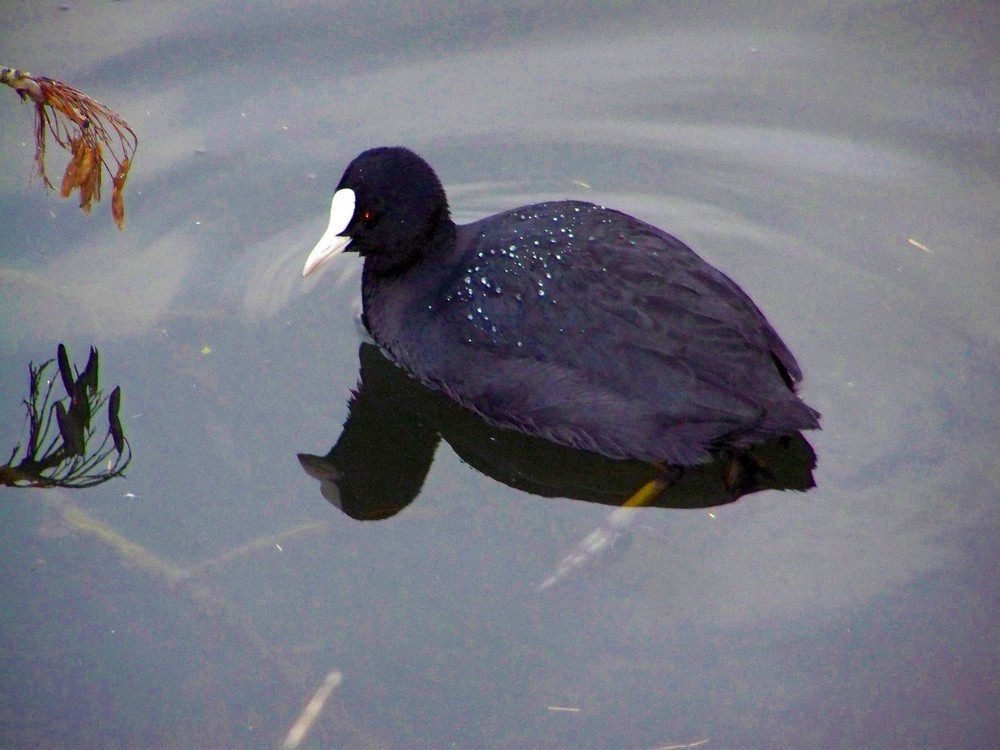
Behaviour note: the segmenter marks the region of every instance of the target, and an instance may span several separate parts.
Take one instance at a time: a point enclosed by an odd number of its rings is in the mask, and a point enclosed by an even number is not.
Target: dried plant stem
[[[46,173],[45,154],[48,132],[59,146],[72,155],[60,185],[60,195],[67,198],[75,188],[80,190],[80,207],[88,214],[93,202],[100,200],[102,165],[112,179],[112,217],[120,230],[124,225],[124,207],[122,193],[138,142],[136,134],[122,117],[104,105],[76,89],[57,80],[31,74],[14,68],[0,68],[0,82],[13,88],[24,101],[30,100],[35,103],[35,160],[39,176],[47,188],[55,188]]]

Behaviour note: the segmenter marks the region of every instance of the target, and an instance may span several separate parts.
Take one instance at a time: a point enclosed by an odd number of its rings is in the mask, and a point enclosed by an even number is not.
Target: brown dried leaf
[[[113,179],[112,206],[112,212],[113,218],[117,226],[121,230],[124,226],[124,215],[123,190],[131,162],[129,158],[125,158],[119,166],[119,168]]]
[[[112,197],[111,208],[113,219],[118,229],[121,230],[124,228],[124,206],[121,192],[116,186],[113,190]]]
[[[93,201],[100,202],[100,194],[102,171],[101,146],[99,142],[93,141],[88,144],[86,159],[84,163],[84,170],[80,176],[80,206],[85,213],[89,213]]]
[[[42,180],[46,188],[51,189],[53,186],[46,173],[44,161],[47,125],[47,116],[43,104],[36,104],[35,131],[35,160],[38,173]]]
[[[66,198],[71,194],[73,190],[79,186],[81,177],[83,173],[82,164],[86,147],[84,139],[81,135],[80,137],[71,137],[70,142],[71,154],[71,158],[65,170],[60,189],[60,193],[61,197]]]

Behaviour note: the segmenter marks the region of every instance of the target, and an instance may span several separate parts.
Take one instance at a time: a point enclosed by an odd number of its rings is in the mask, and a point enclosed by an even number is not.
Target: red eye
[[[375,224],[378,218],[377,212],[371,209],[367,209],[362,212],[360,217],[363,224],[367,227],[369,227]]]

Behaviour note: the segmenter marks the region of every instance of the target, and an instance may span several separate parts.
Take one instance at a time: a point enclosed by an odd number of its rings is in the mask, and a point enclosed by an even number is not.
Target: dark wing
[[[629,216],[586,204],[561,203],[532,206],[532,221],[513,211],[502,233],[494,216],[487,237],[475,236],[476,225],[470,225],[469,265],[450,281],[436,314],[446,336],[462,330],[463,352],[443,345],[436,366],[419,375],[492,421],[610,456],[691,463],[705,457],[707,450],[763,428],[773,404],[794,403],[811,412],[790,392],[790,384],[801,376],[795,360],[746,294],[677,239]],[[794,405],[791,419],[781,418],[772,427],[783,433],[807,427]],[[475,377],[467,377],[469,361],[478,362]]]

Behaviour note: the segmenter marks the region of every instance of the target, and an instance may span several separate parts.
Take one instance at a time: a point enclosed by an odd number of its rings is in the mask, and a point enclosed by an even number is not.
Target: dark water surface
[[[123,387],[122,420],[136,457],[125,477],[86,491],[1,489],[0,747],[275,747],[329,671],[344,676],[302,747],[552,748],[991,747],[1000,733],[1000,588],[997,584],[1000,132],[1000,11],[994,2],[653,3],[595,13],[588,3],[439,4],[203,3],[199,2],[15,3],[0,32],[1,62],[72,83],[123,114],[142,141],[126,195],[126,231],[113,228],[107,198],[88,216],[32,181],[31,110],[6,88],[0,93],[0,449],[21,441],[28,362],[48,359],[61,341],[81,363],[90,345],[100,348],[103,385]],[[610,521],[608,505],[532,495],[479,472],[457,443],[440,442],[418,499],[384,521],[358,521],[328,503],[295,454],[326,454],[339,438],[359,372],[359,259],[347,255],[314,280],[299,277],[304,258],[325,226],[331,192],[350,158],[371,145],[410,145],[437,167],[461,222],[534,200],[575,197],[615,206],[677,234],[744,287],[765,311],[805,369],[804,399],[823,413],[823,431],[808,436],[819,458],[812,492],[760,492],[716,508],[638,510],[612,545],[548,589],[537,589],[587,535]],[[395,477],[411,447],[386,440],[368,461],[373,477]]]

